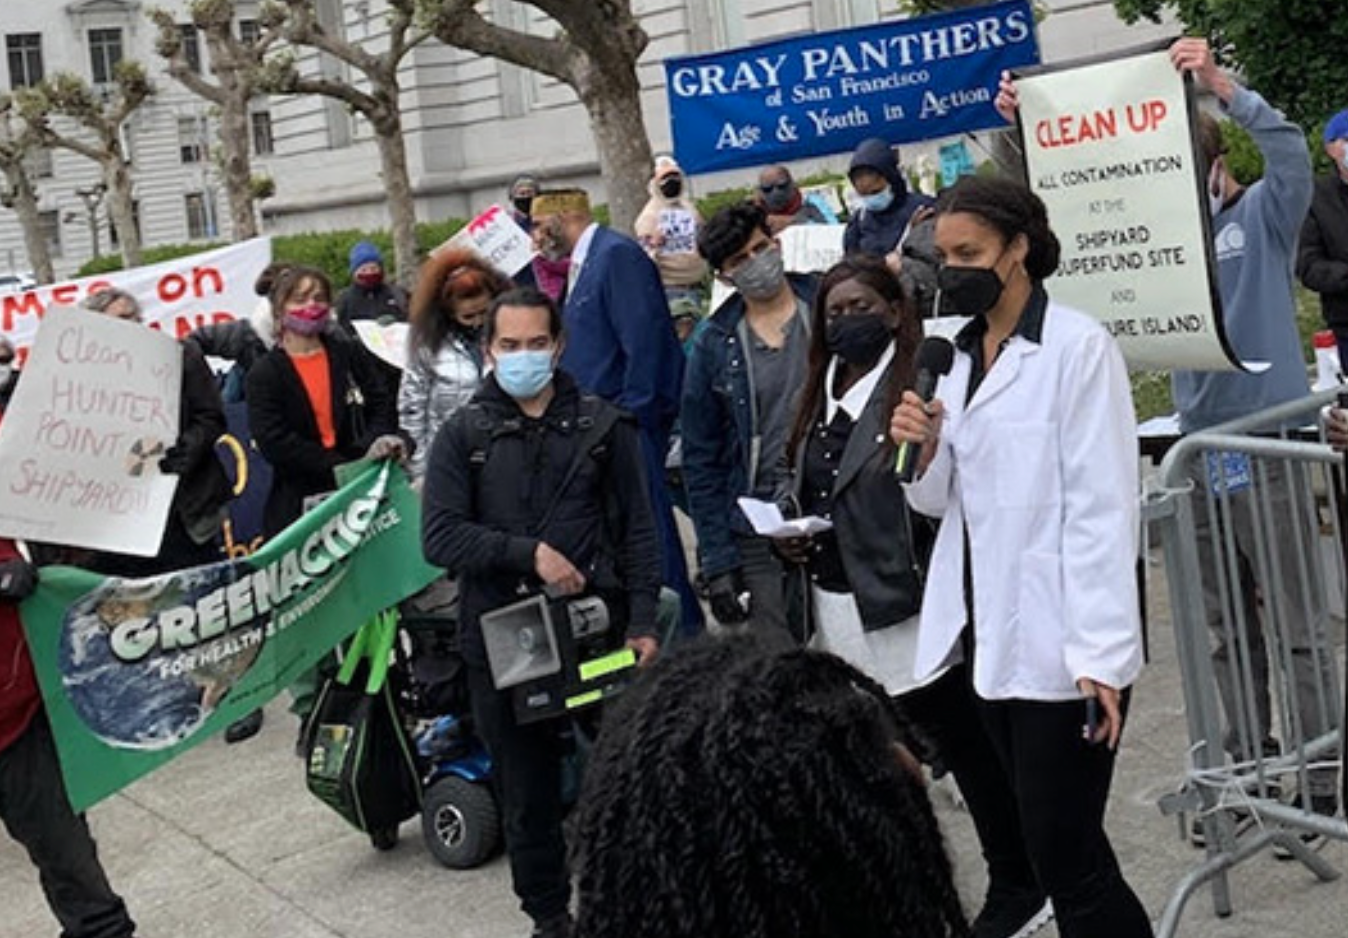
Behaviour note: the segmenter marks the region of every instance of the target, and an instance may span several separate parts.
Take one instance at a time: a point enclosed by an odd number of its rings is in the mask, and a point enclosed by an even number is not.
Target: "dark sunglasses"
[[[764,194],[778,191],[787,191],[792,187],[792,182],[781,182],[772,184],[760,184],[759,188]]]

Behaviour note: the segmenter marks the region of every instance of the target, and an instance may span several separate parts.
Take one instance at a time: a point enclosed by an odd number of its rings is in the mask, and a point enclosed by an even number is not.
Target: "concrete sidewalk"
[[[274,703],[260,736],[233,748],[213,739],[93,810],[91,819],[110,876],[141,926],[141,938],[522,938],[529,923],[518,913],[503,860],[469,873],[439,868],[422,844],[418,824],[406,823],[398,849],[382,854],[304,791],[300,763],[292,753],[296,722]],[[1113,793],[1109,825],[1123,869],[1155,919],[1161,915],[1175,883],[1204,857],[1178,838],[1176,821],[1159,815],[1156,799],[1180,783],[1187,746],[1180,689],[1159,567],[1152,566],[1152,663],[1137,687]],[[1348,932],[1348,879],[1322,884],[1298,864],[1278,862],[1268,852],[1232,873],[1235,915],[1222,921],[1214,917],[1206,890],[1190,902],[1180,933],[1188,938],[1338,938]],[[26,857],[12,841],[0,836],[0,938],[39,938],[57,933]],[[934,793],[967,905],[975,911],[984,886],[972,825],[938,788]],[[1339,870],[1348,870],[1348,845],[1331,841],[1323,855]],[[1052,927],[1038,934],[1054,938]]]

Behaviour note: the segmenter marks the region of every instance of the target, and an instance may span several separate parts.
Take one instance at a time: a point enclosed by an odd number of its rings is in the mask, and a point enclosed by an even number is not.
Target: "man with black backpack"
[[[599,592],[610,602],[610,615],[626,627],[626,642],[643,666],[657,654],[656,607],[661,578],[659,546],[649,504],[635,420],[598,397],[581,392],[572,377],[556,368],[564,345],[561,317],[552,299],[535,289],[521,287],[495,299],[483,324],[487,362],[493,367],[472,402],[453,415],[436,437],[428,462],[424,487],[423,546],[428,560],[459,576],[461,646],[468,673],[474,720],[492,755],[515,891],[535,924],[533,936],[565,938],[570,932],[570,888],[562,829],[562,765],[566,719],[518,724],[510,694],[496,689],[489,669],[480,618],[487,613],[545,591],[551,596]]]

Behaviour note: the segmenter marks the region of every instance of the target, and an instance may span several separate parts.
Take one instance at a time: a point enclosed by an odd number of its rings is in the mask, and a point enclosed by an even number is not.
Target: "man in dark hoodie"
[[[862,253],[884,258],[898,247],[915,214],[919,209],[935,205],[931,198],[923,194],[910,192],[899,167],[897,151],[881,138],[870,138],[859,144],[853,155],[848,172],[849,180],[861,199],[862,207],[851,216],[844,234],[844,249],[847,254]]]

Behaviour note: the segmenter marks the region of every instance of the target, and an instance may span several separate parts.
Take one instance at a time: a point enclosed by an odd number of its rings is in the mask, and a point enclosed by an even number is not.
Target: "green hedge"
[[[329,232],[273,236],[273,255],[276,259],[319,268],[329,275],[338,290],[350,283],[347,258],[351,246],[362,239],[376,244],[384,255],[392,272],[393,252],[391,235],[386,231],[365,231],[351,229]],[[418,247],[423,255],[442,243],[467,223],[461,219],[450,219],[438,222],[418,224],[416,230]],[[223,242],[162,245],[145,249],[143,255],[145,265],[157,263],[224,246]],[[106,255],[91,259],[76,272],[79,277],[112,272],[123,268],[121,255]]]

